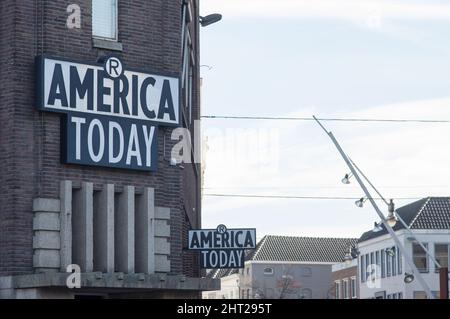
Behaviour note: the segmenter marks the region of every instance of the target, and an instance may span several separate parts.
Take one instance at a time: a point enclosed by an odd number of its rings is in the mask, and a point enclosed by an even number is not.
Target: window
[[[369,274],[368,275],[368,270],[370,265],[369,254],[366,254],[365,257],[365,264],[366,262],[365,267],[366,267],[365,270],[365,281],[367,281],[367,278]]]
[[[380,274],[381,265],[380,260],[380,253],[381,252],[377,251],[375,253],[376,264],[377,266],[376,277],[379,278]]]
[[[351,292],[351,296],[353,299],[357,298],[356,283],[356,279],[357,278],[353,277],[351,279],[351,286],[350,284]]]
[[[413,295],[413,299],[427,299],[427,296],[425,292],[423,291],[414,291]]]
[[[402,256],[400,251],[397,247],[396,252],[397,260],[398,274],[401,275],[402,273]],[[399,299],[401,299],[400,297]]]
[[[393,248],[394,253],[391,257],[392,269],[392,276],[396,276],[397,274],[397,265],[396,261],[397,257],[397,249],[395,248]]]
[[[344,299],[348,299],[349,297],[349,293],[348,288],[349,290],[348,280],[343,280],[343,297]]]
[[[230,299],[233,299],[233,291],[230,291]]]
[[[392,260],[391,256],[388,255],[386,251],[384,252],[386,255],[386,272],[387,277],[390,277],[391,275]]]
[[[438,262],[441,267],[448,267],[449,247],[449,245],[447,244],[435,244],[434,247],[435,249],[435,253],[434,251],[436,261]],[[439,268],[434,271],[439,272]]]
[[[365,261],[364,256],[363,254],[360,258],[360,274],[361,282],[365,282]]]
[[[341,289],[341,285],[339,281],[336,281],[335,284],[335,299],[341,299],[341,293],[340,295]]]
[[[248,266],[246,269],[246,273],[248,276],[250,272],[250,268]]]
[[[381,277],[384,278],[385,278],[386,274],[386,270],[385,255],[385,251],[383,250],[380,251],[381,259]]]
[[[424,249],[417,243],[413,243],[413,260],[416,266],[420,272],[428,272],[428,260],[427,255]],[[425,243],[422,245],[426,248],[427,248],[427,244]]]
[[[370,265],[376,264],[375,263],[374,253],[372,253],[374,252],[370,253]]]
[[[118,34],[117,20],[118,14],[118,0],[92,0],[92,31],[93,37],[112,40],[117,40]]]
[[[302,270],[302,277],[310,277],[312,274],[312,269],[309,267],[303,267]]]
[[[181,78],[182,96],[184,120],[188,128],[192,123],[192,113],[193,91],[193,78],[194,74],[195,58],[190,29],[191,22],[193,21],[191,4],[188,2],[183,5],[182,22],[182,35],[183,57],[182,74]]]
[[[247,289],[247,299],[250,299],[250,289]]]
[[[267,267],[269,268],[265,268],[264,271],[264,275],[273,275],[274,273],[274,272],[273,268]]]
[[[400,291],[400,293],[398,293],[398,299],[403,299],[403,295]]]
[[[311,299],[312,297],[312,290],[308,288],[304,288],[303,290],[302,288],[301,297],[303,299]]]

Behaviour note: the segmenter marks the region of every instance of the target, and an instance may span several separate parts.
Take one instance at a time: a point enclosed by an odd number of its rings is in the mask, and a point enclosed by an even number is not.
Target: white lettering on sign
[[[213,230],[195,230],[189,231],[189,249],[197,250],[212,249],[251,249],[256,247],[256,229],[226,229],[225,233],[215,229]]]
[[[179,125],[179,79],[175,77],[165,76],[125,70],[119,58],[109,57],[103,65],[90,65],[47,58],[43,58],[40,62],[40,76],[38,85],[39,108],[46,111],[61,112],[74,112],[95,114],[150,121],[164,125]]]
[[[239,250],[203,250],[199,253],[201,253],[201,264],[206,268],[241,268],[244,264],[244,259],[245,251],[241,249]]]
[[[106,159],[108,163],[113,164],[126,161],[126,165],[130,165],[135,164],[139,166],[152,167],[152,151],[155,141],[154,137],[155,133],[155,126],[130,124],[130,129],[129,138],[125,140],[122,126],[113,120],[105,121],[103,125],[100,120],[94,119],[87,123],[86,118],[72,116],[70,121],[75,124],[75,159],[80,160],[87,156],[92,162],[97,163]],[[85,130],[85,125],[87,129],[86,137],[81,133]],[[83,145],[87,145],[87,152],[82,151],[86,149]],[[106,147],[105,142],[106,140],[109,147]],[[141,149],[146,151],[143,155]]]

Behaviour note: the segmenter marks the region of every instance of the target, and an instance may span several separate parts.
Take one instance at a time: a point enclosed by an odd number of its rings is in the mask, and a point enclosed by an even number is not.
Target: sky
[[[377,0],[201,0],[200,14],[220,13],[224,16],[220,22],[201,29],[202,115],[280,117],[358,118],[379,119],[450,119],[450,1],[416,0],[381,1]],[[235,227],[256,227],[258,239],[266,235],[333,237],[358,237],[380,220],[368,201],[362,209],[353,203],[364,194],[354,178],[348,186],[340,181],[349,170],[326,133],[314,121],[298,121],[202,119],[202,127],[205,170],[202,215],[202,228],[214,228],[219,224]],[[393,198],[397,207],[427,196],[450,196],[450,123],[418,123],[334,122],[322,122],[334,134],[344,150],[386,198]],[[269,195],[312,197],[349,197],[343,200],[243,198],[209,196],[214,194]],[[387,207],[379,201],[381,210],[387,213]]]

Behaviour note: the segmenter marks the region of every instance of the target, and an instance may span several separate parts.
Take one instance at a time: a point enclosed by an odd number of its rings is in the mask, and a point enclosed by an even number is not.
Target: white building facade
[[[403,219],[410,229],[406,229],[398,222],[394,229],[400,241],[429,287],[435,297],[439,298],[440,285],[439,280],[439,267],[434,263],[435,259],[441,267],[449,267],[450,231],[449,225],[450,215],[450,198],[427,198],[420,201],[398,209],[395,213]],[[361,299],[373,298],[388,299],[421,299],[426,298],[425,290],[420,283],[404,255],[399,250],[391,236],[383,228],[377,232],[370,231],[363,234],[358,243],[358,270]],[[414,275],[414,280],[409,283],[405,283],[405,275]],[[419,242],[427,249],[428,253],[422,248]]]

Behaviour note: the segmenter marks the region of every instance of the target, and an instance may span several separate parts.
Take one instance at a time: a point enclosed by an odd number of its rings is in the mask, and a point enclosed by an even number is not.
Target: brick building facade
[[[104,56],[112,54],[119,56],[127,68],[151,70],[157,74],[168,74],[181,77],[183,72],[185,49],[189,47],[191,68],[188,75],[191,80],[189,110],[180,89],[180,123],[194,134],[194,121],[200,116],[199,79],[199,17],[197,0],[187,1],[177,0],[127,1],[117,0],[117,41],[108,41],[92,37],[92,0],[19,1],[3,0],[0,4],[0,163],[0,297],[74,297],[81,293],[94,293],[109,297],[139,296],[160,297],[198,297],[200,290],[217,289],[217,282],[201,278],[197,256],[184,250],[187,230],[201,227],[201,206],[200,199],[201,169],[199,164],[171,165],[171,148],[179,141],[171,140],[172,127],[159,126],[157,131],[158,147],[158,169],[153,172],[65,164],[61,162],[61,114],[41,112],[36,107],[36,84],[35,57],[45,55],[91,63],[95,63]],[[81,259],[82,289],[68,290],[65,286],[66,266]],[[80,6],[81,28],[68,28],[67,19],[72,12],[67,7],[72,4]],[[137,237],[137,223],[150,219],[152,230],[143,229],[145,236],[149,236],[151,249]],[[125,233],[136,256],[122,256],[119,231]],[[99,265],[100,251],[109,251],[108,270],[103,270]],[[98,223],[114,215],[116,228],[106,230]],[[133,266],[126,271],[119,269],[116,261],[123,257]],[[114,214],[101,216],[97,212],[110,209]],[[96,240],[103,231],[107,232],[106,241]],[[122,230],[123,213],[128,224],[128,230]],[[151,254],[154,250],[154,256],[142,256],[142,246]],[[186,46],[186,30],[190,30],[190,41]],[[115,238],[116,247],[110,247],[110,238]],[[139,257],[145,259],[142,266],[137,267]]]

